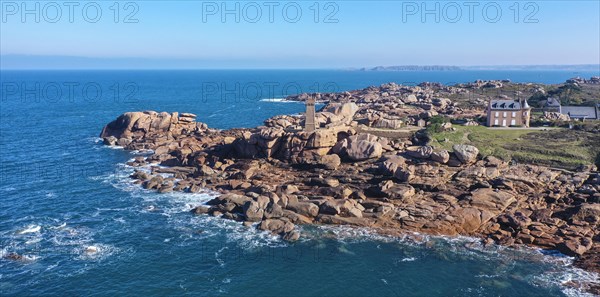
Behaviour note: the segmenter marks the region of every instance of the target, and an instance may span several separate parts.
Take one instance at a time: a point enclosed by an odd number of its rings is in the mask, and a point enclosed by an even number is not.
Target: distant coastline
[[[248,62],[238,61],[237,67],[228,66],[233,60],[226,58],[213,59],[203,58],[172,58],[150,57],[94,57],[72,56],[36,55],[2,54],[0,58],[0,70],[322,70],[369,71],[479,71],[491,70],[502,71],[592,71],[600,73],[600,64],[543,65],[491,65],[469,66],[447,65],[398,65],[362,67],[358,66],[350,67],[313,67],[307,66],[278,68],[274,63],[255,61]]]
[[[456,66],[430,65],[431,66],[408,65],[401,66],[378,66],[371,68],[361,68],[360,71],[454,71],[465,70],[460,67]]]
[[[360,68],[359,71],[462,71],[481,71],[485,70],[496,71],[600,71],[600,64],[582,64],[580,65],[500,65],[478,66],[460,66],[438,65],[410,65],[388,66],[378,66],[370,68]]]

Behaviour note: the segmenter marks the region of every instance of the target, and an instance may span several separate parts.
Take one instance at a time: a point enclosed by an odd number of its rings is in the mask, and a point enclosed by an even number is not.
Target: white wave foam
[[[265,98],[258,101],[262,102],[279,103],[293,103],[304,104],[304,102],[302,101],[293,100],[289,100],[286,98]],[[326,104],[328,102],[326,101],[316,101],[315,103],[318,105]]]
[[[407,243],[414,241],[414,237],[409,233],[401,237],[390,236],[381,234],[372,229],[360,227],[355,227],[343,225],[322,225],[316,227],[316,233],[306,229],[306,237],[310,239],[313,238],[331,238],[344,243],[355,243],[359,242],[372,241],[388,243],[401,241]],[[426,239],[428,235],[418,235]]]
[[[85,139],[87,140],[94,143],[102,143],[103,141],[104,140],[100,137],[89,137]]]
[[[563,285],[572,281],[596,281],[598,276],[572,267],[572,259],[559,254],[553,254],[530,248],[516,249],[495,245],[485,247],[479,239],[461,236],[453,237],[433,236],[416,233],[398,237],[382,235],[371,229],[342,226],[308,226],[299,228],[302,232],[301,242],[308,240],[320,240],[328,238],[344,243],[366,242],[399,243],[403,246],[409,246],[433,248],[436,253],[457,255],[464,260],[481,259],[492,261],[508,267],[515,261],[526,261],[544,263],[550,263],[561,268],[554,272],[534,276],[527,280],[535,285],[547,287],[561,285],[566,296],[581,296],[581,291]],[[140,199],[146,205],[139,208],[141,213],[153,213],[167,217],[169,225],[164,228],[173,228],[179,232],[179,237],[170,237],[163,240],[171,244],[183,246],[196,244],[200,240],[215,236],[224,236],[227,242],[246,250],[252,250],[263,247],[284,247],[289,245],[278,236],[252,227],[245,227],[241,223],[206,215],[196,216],[189,215],[189,211],[194,207],[205,203],[217,194],[208,192],[197,194],[176,192],[161,194],[144,189],[128,177],[135,170],[150,170],[150,166],[134,167],[123,164],[117,164],[118,170],[114,173],[101,178],[102,182],[106,182],[121,190],[129,193],[132,198]],[[226,257],[220,254],[228,251],[223,249],[214,255],[216,260],[220,265],[226,265]],[[416,261],[418,257],[408,255],[398,261],[404,262]],[[476,277],[492,278],[499,274],[481,274]],[[351,253],[345,246],[339,251]],[[109,252],[112,247],[105,247]],[[497,273],[504,273],[499,269]]]
[[[497,274],[491,275],[485,274],[482,274],[474,276],[477,278],[495,278],[500,276]]]
[[[111,146],[105,145],[103,146],[102,147],[102,148],[106,148],[116,150],[124,150],[124,147],[122,146],[116,146],[118,145]]]
[[[22,261],[29,262],[34,262],[41,258],[37,255],[25,254],[23,255],[22,256]]]
[[[554,263],[558,263],[559,268],[534,277],[531,282],[535,285],[543,286],[556,285],[560,285],[563,293],[567,296],[572,297],[593,297],[593,294],[585,292],[580,288],[574,287],[573,284],[593,284],[600,285],[600,274],[583,270],[572,265],[572,261],[566,262],[550,258],[549,260]]]
[[[201,233],[205,236],[210,237],[224,234],[227,242],[247,251],[252,251],[264,247],[276,248],[283,247],[288,245],[279,235],[275,235],[269,232],[260,230],[253,226],[247,227],[239,222],[237,222],[221,218],[204,215],[193,217],[193,224],[199,227],[203,227],[206,232]]]
[[[42,240],[42,238],[41,237],[37,237],[35,238],[34,238],[30,240],[25,241],[25,244],[28,245],[29,245],[41,242]]]
[[[52,228],[55,228],[60,229],[66,227],[67,223],[65,222],[61,224],[58,226]]]
[[[148,156],[154,154],[154,151],[150,149],[146,149],[148,150],[135,150],[131,151],[131,154],[138,156]],[[134,159],[130,159],[129,162],[134,161]]]
[[[150,165],[138,167],[133,167],[126,164],[117,164],[118,170],[110,174],[96,178],[101,182],[110,184],[118,189],[129,193],[132,198],[139,199],[146,205],[137,209],[141,213],[160,215],[166,217],[170,224],[164,228],[174,228],[182,232],[180,240],[170,242],[173,244],[184,245],[198,244],[194,240],[220,235],[225,235],[227,242],[234,244],[241,248],[250,250],[265,246],[274,247],[282,247],[287,245],[279,236],[251,227],[245,227],[241,223],[221,218],[213,217],[207,215],[193,216],[189,214],[194,207],[204,204],[220,194],[208,191],[196,193],[175,192],[160,194],[152,190],[146,190],[129,177],[134,170],[150,172]],[[170,177],[170,174],[162,174],[166,177]]]
[[[281,103],[304,103],[300,101],[291,100],[287,100],[286,98],[266,98],[259,101],[264,102]]]
[[[41,230],[41,226],[37,225],[30,225],[24,229],[18,231],[15,233],[22,235],[20,234],[36,233],[40,231]]]
[[[399,243],[403,246],[417,246],[435,250],[439,253],[456,255],[466,260],[475,259],[498,263],[501,266],[511,267],[515,261],[525,261],[535,263],[545,263],[557,268],[531,277],[527,281],[535,286],[546,287],[559,286],[564,294],[570,297],[581,296],[593,296],[580,289],[568,285],[574,283],[600,283],[600,274],[583,270],[573,266],[573,259],[555,251],[548,251],[530,247],[513,248],[499,245],[484,246],[480,239],[463,236],[435,236],[416,233],[410,233],[401,237],[397,237],[377,234],[374,230],[366,228],[358,228],[347,226],[319,226],[317,234],[309,232],[302,232],[310,239],[331,238],[343,243],[373,242],[394,243]],[[493,278],[499,274],[482,274],[475,277],[486,278]],[[416,257],[405,257],[399,261],[405,262],[418,260]],[[508,272],[503,270],[497,270],[501,273]]]
[[[119,252],[120,250],[112,245],[102,244],[93,244],[91,245],[81,245],[75,249],[75,253],[78,254],[77,259],[82,260],[91,260],[98,261],[103,260],[114,254]]]

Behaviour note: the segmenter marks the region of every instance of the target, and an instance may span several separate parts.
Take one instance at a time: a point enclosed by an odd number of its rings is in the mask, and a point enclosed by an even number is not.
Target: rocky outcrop
[[[570,119],[569,115],[560,113],[558,112],[550,112],[546,111],[545,113],[544,111],[544,117],[546,120],[553,121],[570,121]]]
[[[129,112],[120,116],[114,121],[105,126],[100,135],[106,144],[125,146],[136,140],[145,140],[153,138],[165,138],[170,141],[176,136],[206,129],[206,125],[196,122],[196,115],[188,113],[184,113],[180,114],[176,112],[172,113],[163,112],[159,113],[151,111],[143,112]]]
[[[487,242],[495,242],[506,245],[531,245],[547,249],[554,249],[580,258],[588,266],[600,248],[598,244],[600,217],[600,176],[589,166],[574,172],[524,164],[511,166],[506,161],[490,156],[480,160],[478,148],[468,145],[455,145],[452,152],[427,146],[415,146],[412,141],[390,139],[359,131],[352,123],[362,113],[344,104],[330,107],[328,113],[340,116],[337,121],[353,113],[354,120],[347,124],[323,126],[311,133],[292,129],[298,123],[284,117],[267,120],[268,125],[252,129],[212,130],[202,124],[193,122],[191,114],[145,112],[124,114],[106,126],[101,134],[107,145],[123,145],[128,149],[146,149],[152,154],[136,158],[128,165],[145,168],[133,173],[131,177],[144,188],[161,192],[180,191],[192,192],[209,191],[220,194],[205,205],[196,207],[192,212],[199,215],[211,215],[242,222],[292,241],[301,237],[296,224],[341,224],[402,232],[418,232],[432,234],[476,236]],[[431,105],[437,108],[445,104],[439,102]]]

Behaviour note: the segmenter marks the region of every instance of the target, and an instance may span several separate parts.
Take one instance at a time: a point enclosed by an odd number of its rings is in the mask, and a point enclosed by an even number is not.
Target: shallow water
[[[198,114],[198,119],[216,128],[245,127],[258,125],[269,116],[301,112],[304,105],[260,100],[286,97],[282,87],[271,96],[249,97],[212,94],[202,97],[202,82],[228,85],[277,82],[281,86],[291,82],[308,91],[316,83],[322,86],[336,80],[340,90],[356,89],[391,81],[431,81],[509,78],[518,81],[561,82],[575,74],[566,72],[441,72],[396,73],[323,71],[110,71],[58,72],[1,71],[2,91],[0,131],[1,164],[0,253],[4,256],[14,252],[25,257],[21,261],[0,260],[0,292],[3,296],[22,295],[163,295],[172,294],[210,296],[246,295],[251,296],[363,296],[515,296],[575,296],[581,292],[561,286],[566,281],[596,277],[571,267],[571,258],[535,250],[514,250],[496,246],[484,248],[469,238],[426,237],[424,241],[383,237],[363,229],[304,226],[302,241],[293,244],[285,243],[275,236],[222,219],[188,214],[191,208],[210,199],[212,194],[158,194],[141,189],[127,177],[133,169],[123,165],[134,156],[131,152],[102,146],[97,136],[104,125],[123,112],[138,110],[186,111]],[[71,99],[64,93],[55,101],[50,87],[45,92],[44,85],[74,83],[80,85]],[[98,85],[103,94],[100,99],[90,100],[81,94],[83,85]],[[13,94],[7,84],[22,86],[39,90]],[[132,81],[136,87],[133,98],[125,98],[126,85]],[[116,98],[112,88],[117,83],[121,92]]]

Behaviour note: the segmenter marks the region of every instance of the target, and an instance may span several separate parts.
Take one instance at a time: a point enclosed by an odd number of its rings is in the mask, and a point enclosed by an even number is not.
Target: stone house
[[[568,115],[570,119],[589,120],[596,120],[600,119],[600,104],[594,106],[561,106],[560,113],[564,115]]]
[[[556,112],[569,117],[570,119],[587,120],[596,120],[600,119],[600,104],[596,104],[596,106],[562,106],[557,98],[551,98],[553,97],[547,99],[546,103],[544,105],[544,111],[552,112]]]
[[[526,100],[519,102],[512,100],[490,100],[487,111],[487,127],[498,126],[504,127],[515,126],[522,126],[529,127],[531,112],[531,108]]]
[[[543,107],[543,111],[554,112],[560,112],[561,108],[561,104],[559,99],[554,97],[551,97],[547,99]]]

